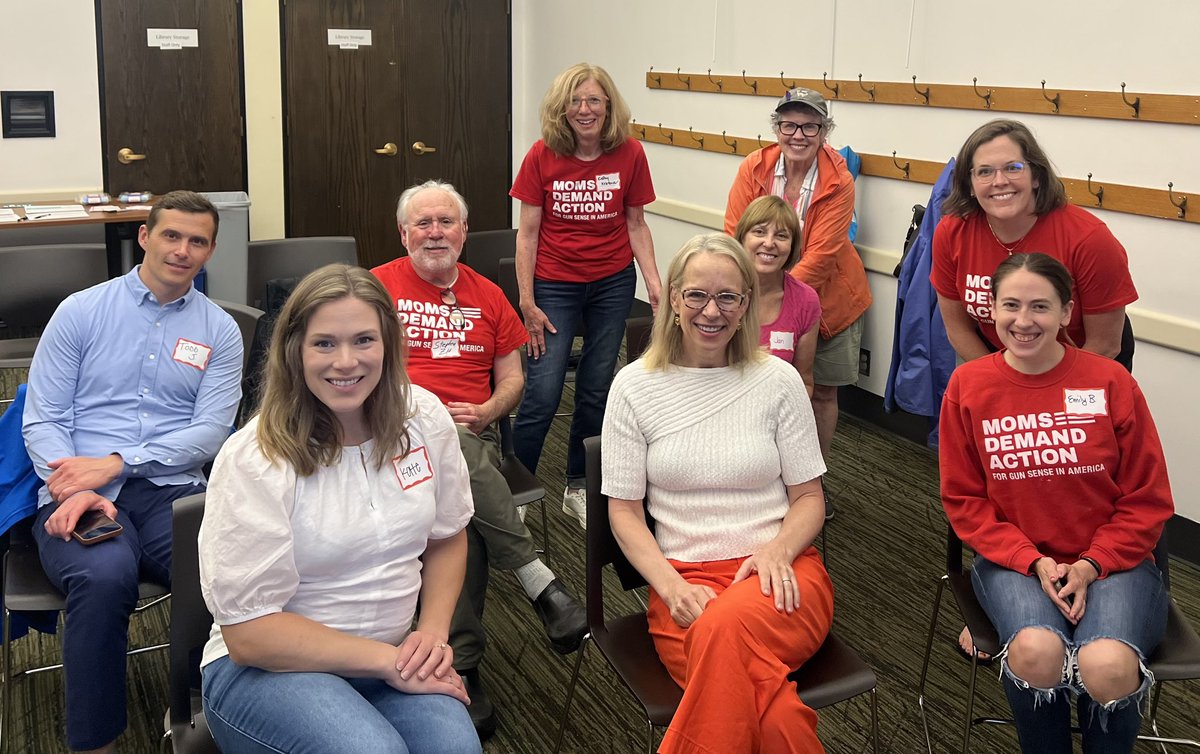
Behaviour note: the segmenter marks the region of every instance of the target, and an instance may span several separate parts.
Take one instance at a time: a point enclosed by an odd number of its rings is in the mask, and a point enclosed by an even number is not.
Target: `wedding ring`
[[[448,649],[449,647],[448,643],[443,643],[439,642],[436,646],[437,648],[442,649]]]

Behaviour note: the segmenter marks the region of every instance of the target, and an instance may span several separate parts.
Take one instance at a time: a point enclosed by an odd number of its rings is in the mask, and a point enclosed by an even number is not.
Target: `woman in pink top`
[[[764,196],[750,202],[736,226],[735,237],[745,248],[753,261],[758,277],[757,315],[761,325],[759,342],[773,355],[793,364],[802,377],[810,399],[813,393],[813,362],[818,339],[821,310],[819,298],[814,288],[787,273],[799,260],[801,244],[797,214],[781,197]]]

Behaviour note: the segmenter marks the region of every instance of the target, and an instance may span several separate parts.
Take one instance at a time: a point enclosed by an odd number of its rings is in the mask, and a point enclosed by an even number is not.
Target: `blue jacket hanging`
[[[859,176],[861,168],[861,159],[848,144],[839,149],[838,151],[846,161],[846,165],[848,170],[856,181]],[[849,240],[853,243],[856,238],[858,226],[857,209],[855,209],[848,233]]]
[[[942,216],[941,206],[951,189],[954,160],[951,158],[935,184],[916,241],[903,260],[898,283],[892,358],[885,390],[884,406],[887,411],[894,412],[898,408],[913,414],[930,417],[929,445],[936,448],[938,420],[943,395],[956,363],[956,355],[948,339],[938,306],[936,293],[930,281],[933,233]]]

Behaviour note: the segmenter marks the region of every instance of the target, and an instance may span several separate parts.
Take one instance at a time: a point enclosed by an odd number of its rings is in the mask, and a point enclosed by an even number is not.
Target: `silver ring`
[[[449,647],[450,646],[446,643],[440,642],[436,645],[437,648],[442,649],[448,649]]]
[[[788,584],[792,583],[792,580],[790,579],[783,579],[783,583]]]

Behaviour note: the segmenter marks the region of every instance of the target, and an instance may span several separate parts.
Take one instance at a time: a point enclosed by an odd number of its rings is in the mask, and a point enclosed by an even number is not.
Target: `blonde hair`
[[[344,264],[332,264],[320,268],[305,276],[288,298],[274,326],[265,369],[264,390],[256,436],[264,455],[273,462],[282,461],[292,465],[300,476],[310,476],[321,467],[339,462],[343,443],[341,424],[329,409],[312,394],[304,380],[303,347],[310,320],[321,306],[352,297],[372,307],[379,316],[381,337],[384,353],[380,381],[362,405],[366,423],[374,440],[373,463],[380,469],[395,456],[408,453],[409,381],[405,369],[405,355],[402,328],[390,298],[380,282],[365,269]]]
[[[726,353],[729,365],[736,366],[766,358],[766,354],[759,346],[759,325],[755,302],[757,283],[757,273],[744,247],[733,238],[723,233],[711,233],[694,236],[682,246],[671,261],[665,282],[670,300],[675,302],[682,289],[682,282],[688,263],[698,254],[712,254],[732,259],[742,278],[742,291],[747,297],[739,328],[727,344]],[[660,370],[681,361],[683,353],[682,329],[674,323],[675,314],[671,306],[660,305],[655,317],[650,342],[642,356],[647,369]]]
[[[612,152],[624,143],[630,134],[630,110],[609,74],[602,67],[582,62],[566,69],[558,75],[544,96],[540,108],[542,140],[550,150],[562,156],[572,155],[577,147],[576,136],[567,120],[566,114],[575,90],[588,80],[594,80],[604,91],[608,99],[605,119],[600,140],[601,147],[604,152]]]
[[[792,240],[789,254],[782,268],[782,272],[786,273],[799,261],[801,249],[801,234],[796,210],[778,196],[766,195],[756,199],[749,204],[739,220],[734,233],[735,239],[744,246],[744,238],[756,225],[774,223],[785,228],[790,232]]]

